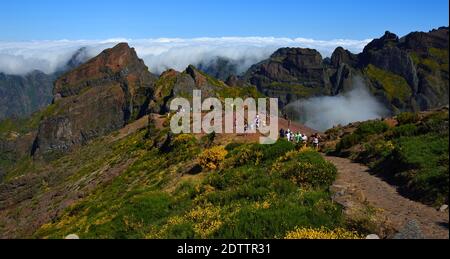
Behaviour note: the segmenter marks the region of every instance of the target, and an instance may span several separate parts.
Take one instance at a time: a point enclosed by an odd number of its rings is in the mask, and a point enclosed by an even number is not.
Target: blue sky
[[[78,39],[103,39],[119,37],[139,39],[144,38],[174,37],[185,38],[233,36],[250,36],[299,37],[328,40],[333,39],[363,39],[379,37],[387,30],[403,35],[416,30],[427,31],[438,26],[448,26],[449,12],[449,0],[317,0],[313,1],[287,0],[268,1],[260,0],[192,0],[188,1],[174,0],[145,0],[122,0],[118,1],[108,0],[3,0],[1,4],[0,27],[0,40],[4,41]]]

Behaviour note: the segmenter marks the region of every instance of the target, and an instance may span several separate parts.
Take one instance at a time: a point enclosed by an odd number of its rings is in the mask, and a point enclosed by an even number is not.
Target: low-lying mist
[[[269,57],[273,52],[282,47],[301,47],[317,49],[325,57],[330,56],[336,47],[341,46],[358,54],[370,40],[332,40],[326,41],[298,38],[248,37],[224,37],[222,38],[197,38],[191,39],[169,38],[136,40],[130,39],[111,39],[102,41],[86,40],[79,40],[12,42],[0,42],[0,72],[16,75],[22,75],[37,70],[50,74],[64,67],[71,57],[78,49],[85,47],[88,55],[92,57],[98,54],[104,49],[112,47],[120,42],[128,42],[130,46],[135,48],[139,57],[143,59],[151,72],[159,74],[170,68],[180,71],[184,70],[189,64],[197,65],[202,63],[206,64],[219,58],[227,59],[236,64],[237,74],[246,71],[251,65],[259,62]]]
[[[369,91],[361,78],[355,78],[354,82],[353,89],[346,93],[340,95],[334,96],[316,97],[303,100],[299,100],[288,105],[286,108],[290,113],[295,115],[300,122],[316,130],[324,131],[338,125],[346,125],[353,122],[381,118],[389,115],[389,112]]]

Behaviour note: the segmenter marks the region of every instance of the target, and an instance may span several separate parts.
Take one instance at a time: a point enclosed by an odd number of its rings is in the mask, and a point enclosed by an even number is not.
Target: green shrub
[[[208,148],[212,146],[214,142],[214,141],[216,138],[216,134],[214,131],[210,133],[204,136],[203,136],[201,140],[204,146]]]
[[[387,124],[383,121],[375,120],[377,121],[370,121],[364,122],[360,124],[355,132],[355,134],[356,134],[363,138],[369,135],[379,134],[382,133],[386,132],[389,128]]]
[[[448,147],[449,139],[447,134],[446,138],[436,134],[425,135],[409,137],[402,137],[397,140],[396,146],[391,163],[393,165],[392,170],[395,176],[402,182],[403,189],[408,192],[410,196],[423,202],[431,204],[438,204],[448,202],[449,188],[449,180]]]
[[[237,151],[232,157],[230,162],[232,166],[241,166],[247,164],[259,165],[260,164],[262,159],[263,159],[263,153],[259,150],[251,146],[245,145],[247,146],[242,146],[236,149],[235,151]]]
[[[264,161],[272,161],[285,154],[290,151],[294,150],[295,149],[295,145],[291,142],[288,141],[284,139],[279,139],[275,144],[269,145],[264,145],[260,144],[256,145],[256,148],[262,152]]]
[[[292,154],[288,154],[284,157],[280,158],[273,166],[270,173],[280,174],[284,178],[290,180],[301,187],[327,187],[331,185],[336,178],[337,170],[333,164],[325,160],[318,152],[312,151],[308,151],[304,152],[293,152]]]
[[[421,123],[419,127],[419,131],[423,134],[427,133],[432,132],[440,134],[444,134],[448,135],[449,125],[449,116],[448,111],[442,111],[444,112],[439,112],[433,113],[429,115],[423,119],[423,123]]]
[[[381,158],[385,158],[391,155],[395,148],[394,144],[390,141],[386,141],[381,139],[377,139],[373,141],[365,144],[364,147],[366,154],[364,155],[367,155],[371,157]]]
[[[418,114],[417,113],[407,112],[403,112],[405,113],[401,113],[396,117],[399,124],[400,125],[410,124],[414,124],[418,122],[420,118]]]
[[[186,147],[193,146],[197,144],[197,141],[194,135],[188,134],[181,134],[176,136],[175,136],[172,142],[172,144],[173,146],[178,148],[182,147]]]
[[[243,145],[242,143],[232,142],[225,146],[225,149],[229,152],[230,152],[239,147]]]
[[[419,132],[419,130],[417,126],[413,124],[405,124],[393,128],[388,132],[387,137],[391,138],[389,139],[398,138],[404,136],[414,136],[418,134]]]
[[[243,207],[220,227],[221,228],[214,234],[213,238],[230,239],[245,237],[251,239],[256,239],[279,238],[283,237],[290,231],[294,229],[298,226],[307,227],[319,227],[323,226],[333,228],[340,223],[342,218],[340,210],[337,205],[330,200],[328,194],[324,192],[307,192],[303,197],[295,194],[290,195],[286,197],[268,201],[266,206],[257,207],[249,205]]]
[[[347,149],[357,144],[361,141],[361,139],[360,135],[352,133],[352,134],[345,135],[338,143],[336,146],[336,151],[339,152],[345,149]]]
[[[275,143],[271,145],[255,144],[244,144],[233,148],[230,152],[228,156],[230,159],[229,166],[241,166],[250,163],[254,165],[257,165],[261,163],[267,164],[271,164],[274,160],[290,151],[295,150],[295,145],[289,141],[280,139]]]

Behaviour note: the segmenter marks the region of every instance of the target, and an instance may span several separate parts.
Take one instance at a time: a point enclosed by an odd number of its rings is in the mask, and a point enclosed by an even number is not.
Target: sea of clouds
[[[329,96],[315,97],[307,99],[299,100],[288,105],[287,109],[296,113],[297,120],[314,129],[323,131],[338,125],[346,125],[352,122],[369,120],[381,118],[389,115],[389,112],[384,105],[377,100],[369,91],[361,77],[355,77],[354,82],[350,91],[334,96]]]
[[[246,71],[250,66],[267,58],[280,47],[300,47],[317,49],[325,57],[329,57],[337,46],[341,46],[355,53],[360,53],[370,40],[317,40],[301,38],[247,37],[222,37],[220,38],[195,38],[191,39],[171,38],[147,39],[138,40],[128,39],[90,40],[29,41],[25,42],[0,42],[0,71],[6,74],[21,75],[37,70],[50,74],[65,66],[75,52],[81,48],[86,47],[87,55],[92,58],[105,49],[112,47],[120,42],[127,42],[136,49],[137,53],[145,62],[151,72],[159,74],[169,68],[182,71],[190,64],[197,65],[202,63],[206,64],[218,58],[225,58],[238,63],[238,73]]]

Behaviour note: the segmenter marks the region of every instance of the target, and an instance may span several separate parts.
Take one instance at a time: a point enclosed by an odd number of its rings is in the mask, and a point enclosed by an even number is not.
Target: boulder
[[[369,240],[374,239],[379,239],[381,238],[377,235],[375,234],[371,234],[369,235],[365,238]]]
[[[70,240],[76,240],[80,239],[78,235],[74,234],[70,234],[66,236],[65,239]]]

